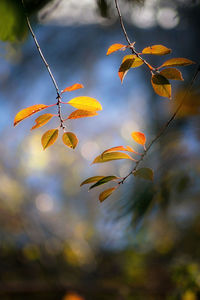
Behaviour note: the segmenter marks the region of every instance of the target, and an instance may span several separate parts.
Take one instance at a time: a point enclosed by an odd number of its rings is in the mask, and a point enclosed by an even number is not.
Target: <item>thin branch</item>
[[[197,68],[183,97],[180,103],[174,113],[164,125],[156,136],[149,144],[144,151],[140,158],[136,163],[132,171],[124,177],[122,179],[118,184],[123,184],[126,179],[132,174],[136,171],[139,165],[143,160],[152,146],[164,133],[173,121],[177,115],[185,101],[186,101],[187,97],[190,92],[193,85],[196,80],[198,75],[200,72],[200,63]],[[121,13],[118,2],[118,0],[115,0],[115,2],[118,14],[121,27],[125,37],[127,41],[130,46],[129,48],[131,49],[133,54],[134,54],[138,57],[143,60],[144,63],[154,71],[156,71],[156,69],[152,67],[141,57],[140,56],[134,48],[134,44],[132,43],[131,42],[129,38],[125,27],[123,21]]]
[[[29,17],[28,16],[26,12],[25,3],[24,5],[24,0],[22,0],[22,4],[23,6],[26,19],[29,30],[32,36],[39,53],[40,56],[44,64],[45,65],[50,76],[54,86],[56,90],[57,96],[58,115],[58,116],[60,120],[60,127],[64,129],[65,127],[61,112],[61,96],[58,85],[52,72],[49,65],[46,60],[44,56],[38,41],[30,23]]]

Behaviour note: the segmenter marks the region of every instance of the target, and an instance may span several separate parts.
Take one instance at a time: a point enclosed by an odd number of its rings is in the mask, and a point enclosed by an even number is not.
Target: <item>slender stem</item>
[[[64,121],[62,117],[61,108],[61,93],[60,93],[58,85],[52,72],[49,65],[46,60],[42,51],[39,43],[34,32],[30,23],[29,17],[28,16],[26,12],[25,3],[24,5],[24,0],[22,0],[22,4],[24,9],[26,19],[29,30],[32,36],[39,53],[40,56],[43,62],[46,67],[51,79],[56,90],[57,96],[57,102],[58,103],[54,104],[58,106],[58,116],[60,120],[60,127],[64,129],[65,127],[65,125],[63,123]]]
[[[125,180],[132,174],[136,171],[139,165],[143,160],[152,146],[164,133],[170,125],[177,115],[185,101],[186,101],[187,97],[190,92],[193,85],[197,77],[200,72],[200,64],[199,64],[194,74],[184,95],[183,96],[181,101],[175,111],[169,119],[164,125],[156,136],[149,144],[144,150],[140,158],[135,164],[133,170],[129,172],[126,176],[122,178],[122,180],[118,182],[119,185],[124,183]],[[122,17],[118,2],[118,0],[114,0],[115,2],[118,14],[121,27],[125,37],[133,54],[134,54],[144,62],[151,70],[156,71],[156,69],[151,66],[148,62],[144,60],[134,48],[134,44],[132,43],[131,42],[128,36]]]

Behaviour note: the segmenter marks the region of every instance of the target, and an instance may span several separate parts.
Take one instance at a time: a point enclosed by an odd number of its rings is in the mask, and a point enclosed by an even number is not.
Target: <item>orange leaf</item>
[[[114,187],[113,187],[106,190],[101,193],[100,193],[99,197],[99,201],[102,202],[107,198],[116,190],[118,186]]]
[[[161,55],[165,55],[171,53],[171,49],[168,48],[162,45],[155,45],[147,47],[142,50],[142,54],[146,54]]]
[[[194,64],[196,63],[188,59],[184,58],[173,58],[171,59],[170,59],[164,62],[158,69],[166,66],[172,67],[177,66],[185,66],[193,64]]]
[[[129,146],[126,146],[127,151],[130,152],[137,154],[139,154],[139,155],[141,154],[133,150],[133,148]]]
[[[92,163],[94,164],[95,163],[102,163],[110,161],[115,160],[127,159],[134,160],[132,157],[125,153],[117,152],[113,152],[109,153],[105,153],[102,158],[102,155],[97,156]]]
[[[129,58],[127,59],[123,62],[122,63],[119,69],[118,74],[122,84],[123,82],[123,80],[128,71],[131,67],[134,61],[134,58]]]
[[[53,116],[53,114],[47,113],[48,114],[44,114],[35,119],[35,123],[37,123],[30,129],[33,130],[37,128],[41,127],[47,123]]]
[[[138,142],[136,143],[143,145],[144,147],[146,140],[146,138],[144,134],[140,132],[132,132],[131,135],[135,142]]]
[[[76,110],[74,111],[69,115],[67,119],[74,119],[86,117],[92,117],[96,115],[97,115],[99,114],[95,111],[90,111],[80,110]]]
[[[83,88],[85,87],[81,84],[80,84],[77,83],[73,85],[65,88],[65,89],[61,91],[61,93],[73,91],[81,88]]]
[[[123,146],[115,146],[117,147],[113,147],[108,149],[104,151],[101,155],[103,157],[104,154],[107,153],[117,151],[128,151],[127,148],[126,148]]]
[[[178,69],[174,68],[168,68],[164,69],[161,71],[160,72],[161,75],[168,79],[175,80],[184,80],[182,76],[182,74]]]
[[[14,119],[14,126],[15,126],[20,122],[26,118],[27,118],[36,113],[44,109],[49,107],[49,106],[42,104],[38,104],[36,105],[35,105],[28,107],[24,109],[23,109],[17,113]]]
[[[58,129],[51,129],[49,130],[43,134],[41,141],[42,145],[44,150],[48,147],[54,144],[58,137]]]
[[[126,45],[121,44],[117,44],[117,43],[112,45],[108,48],[107,55],[111,55],[110,54],[119,50],[125,50]]]
[[[159,74],[153,74],[152,77],[151,81],[154,91],[159,95],[163,97],[166,97],[171,99],[171,86],[168,80],[163,76]]]
[[[91,111],[95,111],[102,110],[102,106],[101,105],[96,99],[89,97],[83,96],[79,96],[81,97],[77,97],[72,99],[67,103],[74,107],[81,110]]]
[[[122,63],[128,59],[134,59],[133,64],[132,62],[131,68],[135,68],[141,66],[143,63],[142,59],[139,58],[135,55],[127,55],[123,57]]]
[[[70,148],[75,149],[78,143],[78,139],[74,133],[70,132],[65,132],[63,135],[62,139],[64,144]]]

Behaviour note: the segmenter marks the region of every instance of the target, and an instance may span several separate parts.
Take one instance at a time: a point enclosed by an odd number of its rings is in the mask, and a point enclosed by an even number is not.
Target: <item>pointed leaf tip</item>
[[[114,187],[113,187],[103,191],[104,192],[100,193],[99,197],[99,201],[102,202],[107,198],[116,190],[118,186]]]
[[[54,144],[58,137],[58,129],[51,129],[47,131],[43,134],[41,141],[42,145],[44,150],[50,146]]]
[[[95,176],[88,178],[81,183],[80,186],[91,183],[96,182],[105,177],[106,176]]]
[[[71,85],[73,86],[66,87],[63,91],[62,89],[61,93],[73,91],[81,88],[85,88],[84,87],[82,84],[77,83],[75,84]]]
[[[88,189],[91,189],[98,186],[106,183],[110,181],[112,181],[118,179],[119,179],[119,177],[113,176],[106,176],[104,177],[99,180]]]
[[[31,106],[24,109],[23,109],[17,113],[14,119],[14,126],[15,126],[20,122],[26,118],[27,118],[36,113],[44,109],[49,107],[49,106],[42,104],[38,104]]]
[[[76,135],[74,133],[70,132],[65,132],[62,137],[63,143],[70,148],[75,149],[78,143],[78,139]]]
[[[172,58],[168,60],[163,63],[158,69],[160,69],[160,68],[168,66],[168,67],[172,66],[170,67],[181,66],[187,66],[193,64],[194,64],[196,63],[186,58]]]
[[[126,46],[126,45],[115,43],[117,44],[114,44],[109,47],[106,55],[110,55],[110,54],[119,50],[125,50]]]

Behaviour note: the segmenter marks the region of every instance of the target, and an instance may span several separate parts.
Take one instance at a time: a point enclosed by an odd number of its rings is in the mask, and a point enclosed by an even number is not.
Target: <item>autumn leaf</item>
[[[92,177],[91,177],[83,181],[80,185],[80,186],[91,183],[96,182],[105,177],[106,176],[94,176]]]
[[[132,147],[128,146],[126,146],[127,151],[130,152],[140,155],[140,153],[136,152]]]
[[[73,85],[65,88],[65,89],[61,91],[61,93],[73,91],[81,88],[83,88],[85,87],[81,84],[80,84],[77,83]]]
[[[144,134],[141,132],[132,132],[131,135],[135,142],[137,142],[137,143],[142,145],[144,146],[146,142],[146,138]]]
[[[108,48],[107,55],[111,55],[110,54],[119,50],[125,50],[126,46],[126,45],[121,44],[117,44],[117,43],[112,45]]]
[[[119,179],[119,177],[113,176],[106,176],[102,178],[90,187],[89,189],[91,189],[98,186],[106,183],[110,181],[112,181],[118,179]]]
[[[154,91],[159,95],[163,97],[166,97],[171,99],[171,86],[167,78],[166,79],[163,75],[157,74],[153,74],[152,77],[151,81]]]
[[[173,58],[171,59],[170,59],[164,62],[158,69],[161,69],[159,68],[170,66],[168,67],[172,66],[170,67],[181,66],[185,66],[193,64],[194,64],[196,63],[186,58]]]
[[[155,45],[147,47],[142,50],[142,54],[146,54],[159,55],[165,55],[171,53],[171,49],[168,48],[162,45]]]
[[[44,114],[35,119],[35,123],[37,123],[30,129],[33,130],[37,128],[41,127],[46,124],[46,123],[50,121],[50,119],[55,115],[48,113],[46,114]]]
[[[102,202],[107,198],[116,190],[118,186],[114,187],[113,187],[106,190],[101,193],[100,193],[99,197],[99,201]]]
[[[101,105],[96,99],[89,97],[83,96],[79,96],[81,97],[77,97],[72,99],[67,103],[74,107],[81,110],[90,111],[97,111],[102,110],[102,106]]]
[[[126,148],[123,146],[115,146],[117,147],[113,147],[108,149],[104,151],[101,155],[103,157],[104,154],[106,153],[118,151],[128,151],[127,148]]]
[[[145,62],[141,61],[143,60],[141,59],[135,55],[128,55],[124,56],[124,57],[122,61],[122,63],[126,61],[128,59],[134,59],[133,64],[132,62],[131,68],[135,68],[140,66]]]
[[[78,143],[78,139],[74,133],[70,132],[65,132],[62,137],[63,143],[70,148],[75,149]]]
[[[129,58],[127,59],[123,62],[122,63],[119,69],[118,74],[121,81],[122,84],[123,82],[123,80],[128,71],[131,67],[134,61],[134,58],[129,59]]]
[[[43,134],[41,141],[42,145],[44,150],[50,146],[54,144],[58,137],[58,129],[51,129],[47,131]]]
[[[148,180],[153,180],[153,170],[149,168],[141,168],[139,169],[133,173],[134,176],[142,178]]]
[[[125,153],[117,152],[113,152],[109,153],[105,153],[102,158],[102,155],[100,155],[94,159],[93,164],[96,163],[103,163],[109,161],[115,160],[126,159],[135,160],[132,157]]]
[[[99,114],[95,111],[90,111],[80,110],[76,110],[74,111],[69,115],[67,119],[75,119],[87,117],[92,117],[97,115]]]
[[[178,69],[174,68],[168,68],[164,69],[161,71],[160,72],[161,75],[168,79],[175,80],[184,80],[182,76],[182,74]]]
[[[42,104],[38,104],[31,106],[24,109],[23,109],[17,113],[14,119],[14,126],[15,126],[20,122],[26,118],[30,117],[32,115],[40,111],[49,107],[49,106]]]

